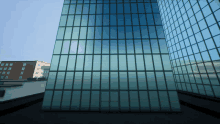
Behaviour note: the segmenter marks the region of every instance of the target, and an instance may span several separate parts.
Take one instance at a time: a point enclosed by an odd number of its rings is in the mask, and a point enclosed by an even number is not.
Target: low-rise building
[[[31,78],[36,78],[43,77],[43,72],[45,71],[40,68],[43,66],[50,66],[50,63],[48,63],[41,61],[1,61],[0,64],[0,80],[4,80],[6,79],[11,80],[15,80]]]

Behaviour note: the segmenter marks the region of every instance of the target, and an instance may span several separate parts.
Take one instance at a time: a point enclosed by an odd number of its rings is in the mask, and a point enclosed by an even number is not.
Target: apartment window
[[[11,70],[12,68],[13,67],[9,67],[8,70]]]
[[[4,69],[2,68],[1,66],[0,70]]]
[[[22,79],[22,76],[19,76],[19,79]]]
[[[35,73],[38,74],[38,72]]]
[[[23,75],[24,72],[21,72],[20,75]]]
[[[40,66],[40,64],[37,65]]]
[[[7,67],[5,67],[4,70],[7,70]]]
[[[1,76],[1,79],[4,79],[4,76]]]
[[[26,69],[24,68],[26,67],[22,67],[22,70]]]
[[[8,66],[8,63],[6,63],[5,66]]]
[[[8,79],[8,76],[6,76],[5,79]]]
[[[9,72],[6,73],[9,74],[10,74],[10,70]]]
[[[11,62],[9,66],[13,66],[13,62],[12,64]]]
[[[23,63],[23,66],[26,66],[26,63]]]
[[[4,63],[2,63],[1,66],[4,66]]]
[[[2,74],[5,74],[5,71],[3,71]]]

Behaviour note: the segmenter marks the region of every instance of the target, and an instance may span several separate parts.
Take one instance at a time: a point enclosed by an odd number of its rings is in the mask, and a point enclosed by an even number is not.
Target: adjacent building
[[[0,64],[0,80],[24,80],[28,78],[38,78],[43,76],[43,73],[45,71],[40,68],[43,66],[50,66],[50,64],[45,62],[39,61],[1,61]]]
[[[70,0],[65,0],[62,11],[54,49],[51,64],[50,71],[42,107],[43,110],[49,110],[86,111],[139,112],[181,112],[178,98],[169,56],[160,14],[159,7],[161,7],[161,1],[159,5],[156,0]]]

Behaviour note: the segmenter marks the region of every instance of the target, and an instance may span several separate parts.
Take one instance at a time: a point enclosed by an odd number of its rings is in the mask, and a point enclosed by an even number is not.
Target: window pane
[[[89,10],[89,4],[84,4],[83,10],[83,14],[88,14]]]
[[[85,40],[79,40],[78,50],[78,54],[84,54],[85,52]]]
[[[49,75],[46,87],[46,89],[54,89],[55,80],[56,78],[56,73],[58,72],[50,72]]]
[[[156,72],[157,82],[158,90],[167,90],[164,77],[163,72]]]
[[[144,55],[145,61],[146,70],[153,70],[153,64],[152,59],[152,55]]]
[[[70,42],[69,40],[64,40],[62,48],[62,54],[68,54],[69,50],[69,46]]]
[[[94,39],[94,27],[88,27],[87,39]]]
[[[111,9],[110,7],[111,13],[116,13],[116,4],[110,4]]]
[[[68,13],[69,5],[63,5],[62,14],[67,14]]]
[[[141,40],[134,40],[135,46],[135,53],[142,53],[143,51],[142,52],[142,47]]]
[[[145,14],[139,14],[140,21],[140,25],[147,25],[146,22],[147,22],[146,19]]]
[[[119,54],[122,53],[122,54],[125,53],[125,40],[118,40]]]
[[[100,70],[100,66],[101,62],[100,64],[101,60],[101,56],[99,55],[94,55],[93,64],[93,70]]]
[[[120,84],[120,89],[123,90],[128,90],[128,85],[127,76],[127,72],[119,72],[119,79],[120,83],[119,86]]]
[[[102,15],[96,15],[96,26],[102,26]],[[100,34],[100,36],[101,36],[101,35]]]
[[[92,89],[100,89],[100,72],[93,72],[92,83]]]
[[[103,40],[102,43],[102,54],[109,54],[109,40]]]
[[[154,53],[159,53],[159,49],[157,40],[151,40],[151,45],[153,54]]]
[[[81,15],[75,15],[74,26],[80,26],[81,19]]]
[[[109,70],[109,55],[102,55],[102,70]]]
[[[73,91],[71,105],[71,110],[79,110],[80,101],[81,91]]]
[[[139,100],[138,96],[138,92],[136,91],[130,91],[130,107],[131,111],[135,112],[139,111],[139,101],[138,98]]]
[[[76,70],[83,70],[84,59],[84,55],[77,55],[77,61],[76,66]]]
[[[168,53],[166,44],[165,40],[160,39],[159,42],[161,53]]]
[[[63,15],[60,17],[60,21],[59,26],[65,26],[66,25],[67,15]]]
[[[118,70],[118,60],[117,55],[111,55],[110,58],[111,56],[110,61],[111,59],[110,70]]]
[[[58,72],[56,82],[55,89],[63,89],[64,80],[65,74],[65,72]]]
[[[117,40],[111,40],[110,43],[110,50],[111,54],[117,53]]]
[[[101,40],[95,40],[94,53],[95,54],[101,54]]]
[[[72,27],[66,27],[66,29],[64,39],[70,39],[71,37]]]
[[[123,13],[123,4],[117,4],[117,13]]]
[[[75,40],[72,40],[71,43],[70,50],[70,54],[76,54],[76,52],[78,44],[77,42],[79,41]]]
[[[165,72],[166,80],[168,90],[176,90],[175,86],[175,82],[174,81],[172,72]]]
[[[118,25],[124,25],[124,15],[116,15],[118,16],[117,21],[118,21]]]
[[[60,108],[60,103],[62,95],[62,91],[55,91],[54,94],[53,101],[52,102],[51,109],[55,110],[59,110]]]
[[[91,108],[89,108],[93,111],[99,111],[99,91],[92,91],[91,96]]]
[[[137,4],[135,3],[131,3],[131,7],[132,13],[137,13]]]
[[[110,35],[111,37],[109,38],[113,39],[117,39],[117,27],[110,27]]]
[[[75,27],[73,28],[72,39],[78,39],[79,35],[79,27]]]
[[[103,27],[103,39],[109,39],[109,27]]]
[[[148,86],[148,90],[157,90],[156,86],[155,75],[154,77],[154,72],[147,72],[147,78]]]
[[[132,14],[132,19],[133,25],[139,25],[138,14]]]
[[[62,46],[62,41],[56,41],[55,44],[54,49],[54,53],[52,54],[60,54]]]
[[[147,90],[146,79],[145,72],[137,72],[138,78],[139,91],[140,90]]]
[[[137,85],[136,72],[128,72],[129,80],[129,90],[137,90]]]
[[[88,26],[95,26],[95,15],[89,15],[89,22]]]
[[[109,18],[109,15],[103,15],[103,26],[109,26],[109,20],[110,22]]]
[[[88,15],[82,15],[82,19],[81,26],[87,26],[88,19]]]
[[[70,14],[75,14],[75,9],[76,5],[70,5],[69,15]]]
[[[159,111],[160,109],[158,98],[158,96],[157,91],[149,91],[149,95],[151,107],[151,111]]]
[[[110,72],[110,77],[111,75],[110,80],[110,88],[114,90],[117,90],[118,88],[118,72]]]
[[[59,67],[59,71],[65,71],[66,69],[67,61],[68,55],[62,55],[60,60]]]
[[[102,10],[102,5],[104,4],[97,4],[97,7],[96,14],[102,14],[103,13]]]
[[[163,30],[163,27],[161,26],[156,26],[156,27],[158,38],[165,38]]]
[[[124,4],[124,13],[130,13],[130,4]]]
[[[104,14],[108,14],[109,12],[109,4],[104,4]]]
[[[84,111],[88,111],[89,110],[90,102],[90,91],[82,91],[81,105],[81,109],[80,110]]]
[[[133,40],[126,40],[127,48],[127,53],[134,53],[134,51]]]
[[[109,111],[109,92],[103,91],[102,90],[101,99],[101,110],[104,111]]]
[[[125,39],[124,27],[118,27],[118,39]]]
[[[102,78],[101,81],[101,89],[109,89],[109,72],[100,72],[102,73],[101,78]]]
[[[70,55],[69,57],[67,70],[69,71],[73,71],[75,68],[76,55]]]
[[[121,111],[129,111],[129,104],[128,95],[128,91],[120,91],[120,107]]]
[[[141,30],[142,38],[149,38],[148,33],[148,31],[147,26],[141,26]]]
[[[95,12],[96,4],[90,4],[90,14],[95,14]]]
[[[80,32],[80,39],[86,39],[86,37],[87,27],[81,27]]]
[[[85,65],[84,70],[86,70],[91,71],[92,67],[92,55],[86,55],[85,60]]]
[[[56,40],[57,39],[63,39],[64,32],[65,28],[63,27],[59,27],[57,34]]]
[[[53,55],[51,64],[50,69],[51,70],[52,70],[56,71],[57,69],[60,56],[58,55]]]
[[[170,62],[169,55],[162,55],[163,67],[164,65],[164,70],[172,70],[171,67]]]
[[[162,65],[160,57],[160,55],[153,55],[154,62],[155,70],[162,70]]]
[[[156,35],[155,26],[149,26],[149,30],[150,38],[157,38]]]
[[[126,14],[125,17],[125,25],[131,25],[131,15]]]
[[[87,40],[86,50],[86,54],[93,54],[93,40]]]
[[[146,13],[152,13],[151,4],[149,3],[145,3],[145,7]]]
[[[134,38],[139,39],[141,38],[140,34],[140,30],[139,26],[133,26],[133,28]]]
[[[74,72],[67,72],[66,75],[65,84],[64,85],[64,89],[72,89],[73,82]]]
[[[75,72],[75,76],[73,89],[81,89],[82,79],[82,72]]]
[[[134,55],[127,55],[128,63],[128,70],[135,70],[135,62]]]
[[[76,13],[77,14],[81,14],[82,10],[82,4],[77,4]]]
[[[53,95],[53,91],[47,91],[46,89],[43,102],[42,107],[43,110],[50,110],[51,102]]]
[[[119,70],[127,70],[127,64],[126,59],[126,55],[119,55]]]
[[[137,70],[144,70],[144,64],[143,55],[136,55],[136,60]]]

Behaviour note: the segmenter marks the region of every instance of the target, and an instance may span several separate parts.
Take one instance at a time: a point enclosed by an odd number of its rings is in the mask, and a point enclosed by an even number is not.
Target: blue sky
[[[0,61],[17,61],[36,60],[48,62],[50,63],[54,46],[57,31],[60,17],[62,8],[63,0],[0,0],[0,13],[1,17],[0,22]]]

